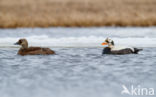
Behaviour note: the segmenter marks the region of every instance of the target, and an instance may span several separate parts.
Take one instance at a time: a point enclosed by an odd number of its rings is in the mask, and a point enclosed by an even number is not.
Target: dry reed
[[[156,0],[0,0],[0,28],[6,28],[27,27],[47,27],[54,26],[73,27],[78,27],[99,26],[155,26],[156,24]]]

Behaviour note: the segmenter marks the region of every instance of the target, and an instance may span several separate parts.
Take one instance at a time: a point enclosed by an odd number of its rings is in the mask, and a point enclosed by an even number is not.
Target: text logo
[[[128,88],[124,85],[122,85],[123,91],[122,89],[121,94],[134,95],[143,96],[148,95],[152,95],[150,96],[154,95],[154,88],[146,88],[139,86],[141,85],[136,86],[136,87],[132,85]]]

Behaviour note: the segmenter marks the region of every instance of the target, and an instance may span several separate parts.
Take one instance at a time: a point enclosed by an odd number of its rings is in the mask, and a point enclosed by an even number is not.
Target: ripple
[[[13,48],[6,49],[0,49],[0,94],[6,97],[21,97],[21,95],[25,95],[31,97],[43,97],[44,94],[47,97],[52,97],[48,95],[52,95],[55,97],[61,97],[64,95],[73,97],[86,96],[88,92],[91,94],[90,97],[96,97],[98,94],[101,97],[109,96],[110,97],[122,96],[120,94],[121,84],[132,84],[137,85],[137,84],[145,86],[152,86],[154,89],[156,86],[155,82],[156,80],[155,76],[156,72],[155,68],[156,68],[155,62],[156,54],[155,52],[156,48],[144,48],[141,54],[135,55],[106,55],[102,56],[101,53],[102,49],[100,48],[53,48],[57,53],[56,55],[44,56],[40,55],[34,56],[22,56],[16,55],[17,49]],[[107,94],[103,93],[106,92]]]

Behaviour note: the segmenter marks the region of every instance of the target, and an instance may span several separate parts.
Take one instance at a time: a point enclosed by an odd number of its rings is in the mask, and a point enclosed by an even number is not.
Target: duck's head
[[[20,39],[14,44],[17,45],[21,45],[22,47],[22,49],[28,48],[28,43],[26,39]]]
[[[112,40],[108,38],[106,38],[106,40],[100,45],[108,45],[108,47],[113,47],[115,45],[113,40]]]

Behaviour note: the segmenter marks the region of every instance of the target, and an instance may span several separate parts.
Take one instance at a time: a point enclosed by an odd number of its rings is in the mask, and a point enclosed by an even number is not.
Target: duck
[[[143,50],[144,49],[140,49],[131,47],[119,47],[115,46],[115,44],[113,40],[109,38],[106,38],[104,42],[103,41],[102,45],[106,45],[108,46],[104,48],[102,52],[102,54],[111,54],[118,55],[131,54],[138,54],[138,52]]]
[[[18,52],[18,55],[23,55],[21,56],[30,55],[49,55],[54,54],[56,53],[52,50],[48,48],[34,47],[28,47],[28,43],[27,39],[26,39],[22,38],[24,39],[20,39],[15,43],[13,44],[16,45],[20,45],[21,47]]]

